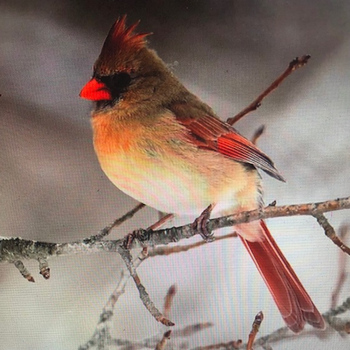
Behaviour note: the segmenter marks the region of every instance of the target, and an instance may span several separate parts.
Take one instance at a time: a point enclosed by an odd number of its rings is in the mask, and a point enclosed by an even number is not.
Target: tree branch
[[[262,311],[260,311],[255,317],[254,321],[252,325],[252,329],[249,335],[249,337],[246,349],[249,350],[253,350],[253,345],[257,334],[259,330],[264,317]]]
[[[290,62],[286,70],[264,91],[250,104],[244,109],[239,113],[233,117],[227,119],[227,123],[231,125],[235,124],[237,122],[247,114],[252,111],[256,110],[257,108],[261,106],[262,100],[274,90],[293,72],[297,69],[304,66],[307,63],[311,56],[309,55],[305,55],[301,57],[302,58],[297,57]]]
[[[306,215],[317,217],[326,212],[348,209],[350,209],[350,197],[315,203],[309,203],[296,205],[278,206],[268,206],[264,208],[240,213],[228,216],[208,220],[207,227],[208,232],[221,228],[234,226],[241,223],[247,223],[255,220],[279,217]],[[134,239],[133,245],[130,245],[131,248],[137,245],[136,241],[145,246],[155,246],[159,244],[166,244],[178,241],[185,238],[189,238],[197,234],[193,229],[193,224],[178,227],[174,227],[156,231],[146,230],[137,230],[132,234]],[[350,250],[339,238],[335,239],[333,234],[329,235],[330,230],[328,226],[320,225],[328,230],[326,233],[331,237],[332,241],[340,247],[345,253],[350,254]]]
[[[186,238],[189,238],[197,234],[192,228],[192,224],[187,225],[157,230],[148,230],[140,229],[121,239],[115,240],[96,240],[94,235],[79,241],[64,243],[56,243],[28,240],[17,238],[0,237],[0,262],[8,262],[13,264],[18,261],[25,259],[30,260],[47,259],[52,257],[65,255],[80,254],[90,254],[102,252],[118,252],[120,246],[126,246],[131,234],[133,240],[129,248],[163,245],[179,241]],[[346,197],[322,202],[282,206],[268,206],[262,209],[244,212],[219,218],[212,219],[208,221],[208,230],[211,231],[225,227],[231,227],[241,223],[246,223],[261,219],[304,215],[315,216],[328,212],[340,210],[350,209],[350,197]],[[348,248],[344,250],[348,253]],[[345,246],[343,243],[343,251]]]
[[[339,332],[343,332],[350,333],[350,324],[349,320],[345,319],[341,319],[334,316],[344,313],[350,309],[350,297],[343,302],[343,304],[334,309],[332,309],[322,315],[329,325],[329,326]],[[290,338],[297,336],[297,335],[291,332],[288,327],[283,327],[278,329],[267,335],[261,337],[255,340],[254,346],[260,346],[266,349],[272,349],[270,344],[273,343],[280,342],[285,339]],[[233,349],[247,349],[247,346],[252,345],[248,343],[244,343],[240,340],[236,341],[232,341],[225,343],[214,344],[209,346],[197,347],[191,350],[203,350],[226,349],[228,350]],[[312,329],[304,329],[298,336],[320,335],[318,330]]]
[[[338,300],[341,290],[344,285],[346,278],[347,275],[346,270],[346,256],[341,250],[337,253],[339,254],[338,266],[338,275],[337,282],[333,291],[331,298],[331,309],[335,308],[338,302]],[[350,227],[348,224],[343,224],[339,229],[339,236],[341,240],[346,239],[347,234],[349,233]]]
[[[49,271],[47,260],[50,257],[62,255],[84,253],[93,253],[103,251],[119,253],[123,260],[140,293],[140,298],[147,309],[156,320],[167,326],[175,325],[170,321],[155,307],[137,273],[131,256],[130,249],[140,247],[146,251],[146,247],[152,247],[179,241],[185,238],[189,238],[197,234],[193,224],[175,227],[160,230],[144,229],[137,230],[121,239],[117,240],[101,240],[105,233],[76,242],[59,244],[18,239],[0,238],[0,262],[10,262],[16,265],[24,277],[31,281],[32,277],[23,264],[21,258],[38,260],[40,270],[45,278],[49,278]],[[350,197],[321,202],[276,207],[274,204],[258,210],[250,211],[206,221],[206,229],[209,233],[219,228],[232,227],[240,223],[245,223],[256,220],[277,217],[299,215],[309,215],[315,217],[319,223],[324,229],[327,236],[345,252],[350,255],[350,249],[337,237],[333,228],[322,213],[350,208]],[[158,223],[152,226],[158,228]]]

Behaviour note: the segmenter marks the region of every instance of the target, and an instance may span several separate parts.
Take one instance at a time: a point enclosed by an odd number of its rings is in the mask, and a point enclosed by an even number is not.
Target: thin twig
[[[22,276],[30,282],[35,282],[35,280],[28,270],[27,269],[21,260],[15,260],[13,263],[16,268],[18,269]]]
[[[175,324],[171,321],[164,317],[164,316],[156,307],[150,298],[148,294],[139,277],[133,264],[132,258],[129,250],[122,245],[118,246],[118,251],[127,267],[131,276],[132,277],[139,292],[140,298],[146,308],[157,321],[167,326],[174,326]]]
[[[109,234],[112,229],[119,226],[127,220],[131,219],[138,211],[145,207],[145,204],[141,203],[139,203],[139,204],[125,214],[121,217],[115,220],[111,223],[105,227],[96,235],[90,236],[89,240],[94,241],[100,241]]]
[[[327,312],[323,314],[323,316],[326,320],[329,316],[337,316],[342,314],[350,310],[350,297],[348,297],[343,303],[335,308],[331,309]]]
[[[49,268],[47,259],[40,258],[38,259],[39,265],[39,272],[44,278],[45,279],[49,279],[50,277],[50,268]]]
[[[125,284],[123,284],[124,275],[123,271],[122,271],[120,280],[116,288],[109,298],[100,316],[99,321],[94,332],[92,336],[85,344],[80,346],[78,350],[87,350],[96,345],[98,349],[103,348],[101,349],[105,349],[101,346],[105,344],[111,339],[110,329],[109,324],[113,316],[114,311],[114,307],[116,303],[119,298],[125,291]]]
[[[190,244],[174,246],[168,247],[169,246],[164,246],[156,247],[149,251],[148,257],[162,256],[165,256],[178,253],[186,252],[192,249],[194,249],[202,246],[207,244],[207,242],[203,240]],[[237,237],[237,233],[235,232],[231,232],[233,233],[226,234],[215,238],[214,243],[216,243],[222,240]]]
[[[339,306],[335,308],[330,310],[322,315],[324,318],[326,322],[328,322],[331,327],[338,331],[343,331],[347,333],[350,333],[350,320],[342,319],[341,319],[337,316],[346,312],[350,310],[350,297],[349,297]]]
[[[248,350],[252,350],[253,349],[253,345],[257,334],[259,330],[264,317],[262,311],[260,311],[255,317],[249,337],[246,349]]]
[[[350,329],[350,320],[342,320],[336,316],[346,312],[346,311],[350,310],[350,296],[342,304],[336,308],[328,311],[322,314],[323,317],[329,325],[333,328],[338,331],[346,331]],[[254,345],[258,346],[264,346],[271,343],[283,340],[288,338],[295,337],[295,334],[291,333],[288,327],[282,327],[271,333],[267,335],[263,336],[259,338],[255,341]],[[298,335],[301,336],[311,334],[319,334],[319,331],[313,329],[309,331],[305,329]],[[242,348],[246,347],[246,344],[242,344]]]
[[[167,318],[170,310],[165,308],[164,314],[161,313],[156,307],[150,298],[137,273],[129,252],[130,246],[133,242],[133,238],[132,234],[126,237],[126,242],[119,247],[119,252],[123,259],[130,274],[134,281],[136,286],[139,291],[140,298],[147,309],[156,320],[167,326],[174,326],[174,323]],[[172,214],[167,214],[152,225],[147,230],[153,230],[158,228],[164,225],[164,224],[175,216]],[[148,257],[148,247],[143,247],[142,252],[142,259],[143,260],[139,259],[139,264]],[[175,294],[175,288],[173,288],[174,292]]]
[[[174,218],[174,214],[167,214],[163,216],[162,216],[157,222],[151,225],[148,229],[153,230],[157,229],[164,225],[165,223]]]
[[[335,308],[336,304],[337,305],[340,292],[345,282],[346,278],[346,260],[347,262],[346,256],[342,251],[338,251],[338,275],[337,282],[331,297],[331,309]],[[339,232],[339,236],[341,240],[344,240],[349,231],[349,225],[344,224],[340,227]]]
[[[176,292],[176,285],[172,285],[168,290],[168,291],[165,298],[164,305],[163,313],[164,317],[168,318],[170,314],[171,309]]]
[[[111,338],[110,331],[109,323],[114,314],[114,308],[116,303],[121,295],[125,292],[125,288],[128,281],[131,276],[128,270],[122,269],[120,278],[117,286],[113,293],[110,296],[107,302],[100,315],[99,321],[92,337],[83,345],[79,347],[79,350],[88,350],[92,346],[97,346],[100,348],[100,344],[105,344],[107,340]],[[148,255],[148,249],[142,249],[137,258],[132,261],[135,270],[139,267],[141,263],[147,259]],[[168,214],[155,223],[148,228],[151,229],[156,229],[160,227],[174,215]],[[139,207],[138,205],[134,210]]]
[[[156,345],[155,349],[158,350],[164,350],[172,332],[173,331],[169,330],[165,332],[162,338],[158,344]]]
[[[229,350],[234,349],[241,349],[241,347],[243,343],[241,339],[236,340],[238,341],[231,341],[224,343],[210,344],[212,345],[202,346],[196,347],[190,350],[208,350],[225,349]]]
[[[251,140],[254,145],[256,145],[259,138],[261,137],[265,130],[265,126],[263,125],[261,125],[255,132]]]
[[[93,335],[85,344],[79,347],[79,350],[88,350],[92,346],[97,346],[100,350],[100,345],[106,343],[107,339],[110,339],[110,328],[109,324],[114,314],[114,308],[121,295],[124,294],[126,285],[130,277],[129,271],[122,269],[120,273],[120,278],[116,288],[110,296],[100,315],[99,320]],[[136,270],[145,259],[144,250],[142,250],[138,256],[133,262],[135,268]]]
[[[181,329],[174,331],[173,335],[179,337],[188,337],[198,332],[211,327],[214,325],[210,322],[206,322],[204,323],[199,323],[187,326]]]
[[[343,243],[341,239],[337,236],[335,231],[333,227],[332,227],[327,219],[323,214],[324,213],[316,213],[312,215],[316,218],[317,221],[324,230],[327,237],[331,239],[333,243],[337,245],[343,252],[348,254],[349,256],[350,254],[350,248]]]
[[[307,63],[311,56],[309,55],[305,55],[301,57],[302,58],[297,57],[292,61],[289,64],[287,68],[268,88],[263,92],[250,104],[238,114],[231,118],[227,119],[227,123],[231,125],[235,124],[237,122],[247,114],[250,112],[255,110],[260,107],[263,99],[274,90],[293,72],[297,69],[304,66]]]

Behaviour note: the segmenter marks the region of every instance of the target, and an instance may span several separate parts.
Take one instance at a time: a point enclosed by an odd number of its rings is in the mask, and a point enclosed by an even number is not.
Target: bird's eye
[[[105,83],[108,88],[112,91],[112,94],[117,96],[121,93],[126,91],[127,87],[130,85],[131,81],[131,77],[128,73],[122,72],[123,73],[118,73],[108,76],[104,76],[100,77],[100,80],[104,83]]]

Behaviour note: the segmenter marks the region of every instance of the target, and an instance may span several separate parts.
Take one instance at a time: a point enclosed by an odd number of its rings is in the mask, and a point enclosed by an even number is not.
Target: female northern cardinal
[[[113,25],[104,43],[101,53],[94,66],[93,78],[82,89],[80,96],[96,102],[92,117],[95,150],[102,168],[111,181],[122,191],[138,200],[160,211],[182,215],[189,214],[198,215],[211,204],[216,215],[225,215],[262,207],[262,189],[257,167],[279,180],[283,180],[270,159],[252,143],[242,136],[232,127],[218,118],[210,108],[191,93],[179,82],[153,50],[148,49],[145,39],[148,34],[134,34],[137,23],[128,28],[125,24],[126,15]],[[325,328],[324,320],[271,235],[264,221],[257,221],[235,227],[270,291],[285,322],[292,331],[297,332],[302,330],[306,322],[317,328]]]

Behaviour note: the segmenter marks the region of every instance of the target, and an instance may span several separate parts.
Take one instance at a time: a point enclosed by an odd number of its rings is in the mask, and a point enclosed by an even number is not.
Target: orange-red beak
[[[112,100],[112,96],[111,92],[105,84],[99,81],[94,78],[92,78],[83,88],[80,93],[80,97],[90,100],[94,101],[98,101],[107,100],[107,101]]]

